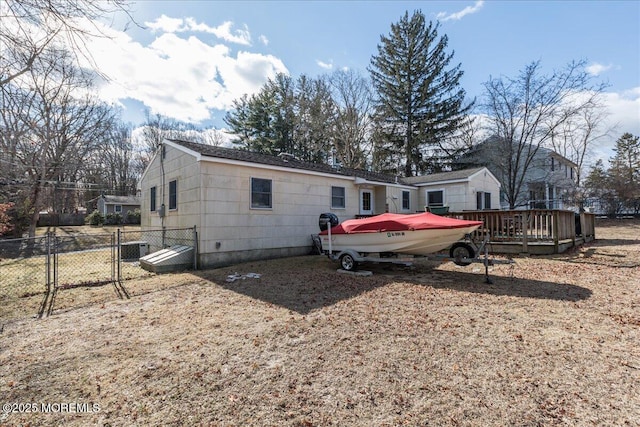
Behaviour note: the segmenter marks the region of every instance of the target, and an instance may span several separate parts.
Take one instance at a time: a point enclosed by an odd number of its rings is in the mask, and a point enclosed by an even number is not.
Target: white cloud
[[[145,22],[145,25],[153,31],[168,32],[181,32],[186,30],[184,24],[184,20],[180,18],[170,18],[163,14],[153,22]]]
[[[324,62],[320,60],[316,60],[317,65],[324,69],[329,70],[333,69],[333,63],[331,62]]]
[[[212,27],[204,23],[198,23],[193,17],[183,18],[170,18],[163,14],[154,21],[145,22],[146,26],[155,32],[173,33],[188,32],[200,32],[209,34],[213,34],[219,38],[226,41],[243,45],[251,46],[251,36],[248,28],[245,24],[242,29],[237,29],[232,32],[233,22],[227,21],[216,27]]]
[[[259,40],[263,45],[267,46],[269,44],[269,40],[265,35],[261,35],[259,36]]]
[[[588,159],[588,163],[595,163],[596,160],[601,159],[606,163],[614,154],[613,148],[615,147],[616,142],[623,134],[627,132],[640,137],[640,87],[636,87],[622,92],[605,92],[603,95],[603,102],[609,114],[603,125],[603,129],[610,129],[609,134],[605,137],[599,139],[592,148],[593,155],[592,158]]]
[[[620,93],[612,92],[605,93],[605,102],[609,110],[611,124],[615,125],[616,139],[624,133],[628,132],[640,137],[640,86]]]
[[[462,10],[458,12],[451,13],[443,12],[438,13],[436,17],[439,21],[459,20],[467,15],[472,14],[478,12],[482,7],[485,1],[481,0],[477,0],[473,6],[467,6]]]
[[[232,107],[232,102],[246,93],[251,94],[259,90],[266,81],[279,73],[289,73],[282,60],[273,56],[245,51],[239,51],[234,55],[229,47],[223,44],[210,45],[195,36],[183,37],[176,31],[160,34],[150,45],[142,45],[125,33],[105,27],[104,32],[109,36],[91,40],[88,47],[93,54],[95,66],[110,79],[99,87],[99,95],[107,101],[117,103],[126,99],[133,99],[141,102],[150,109],[152,114],[158,113],[181,121],[200,122],[210,119],[217,110],[227,110]],[[181,24],[163,18],[163,28],[182,28]]]
[[[613,68],[613,64],[605,65],[598,63],[592,63],[585,67],[585,71],[589,74],[594,76],[598,76],[604,72],[608,71]]]

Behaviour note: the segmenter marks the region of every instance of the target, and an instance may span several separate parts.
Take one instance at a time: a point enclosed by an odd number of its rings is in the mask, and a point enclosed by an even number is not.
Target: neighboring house
[[[573,162],[552,150],[540,146],[533,156],[528,168],[517,175],[523,177],[523,183],[517,196],[517,209],[573,209],[572,196],[577,188],[577,165]],[[506,196],[508,176],[504,153],[504,143],[495,137],[490,138],[474,147],[472,151],[463,157],[459,163],[464,168],[483,166],[488,168],[501,184],[501,192],[500,203],[502,208],[508,208],[508,202]],[[523,151],[529,149],[533,151],[534,147],[526,146]]]
[[[176,140],[165,140],[140,178],[141,200],[141,224],[143,228],[165,227],[170,228],[197,227],[199,264],[204,267],[227,265],[244,261],[307,254],[311,246],[311,235],[319,232],[318,220],[321,213],[330,212],[336,214],[341,221],[359,216],[379,214],[386,212],[411,213],[424,211],[426,193],[421,188],[400,178],[366,171],[300,161],[289,155],[272,156],[253,152]],[[496,191],[493,182],[489,191]]]
[[[97,198],[97,210],[104,216],[115,213],[120,214],[125,222],[127,221],[127,216],[129,211],[133,212],[141,207],[140,197],[134,196],[121,196],[103,195]]]
[[[439,208],[444,207],[449,211],[458,212],[472,210],[500,209],[500,184],[496,177],[485,167],[475,168],[416,177],[404,178],[404,182],[411,184],[418,188],[418,204],[437,213]]]

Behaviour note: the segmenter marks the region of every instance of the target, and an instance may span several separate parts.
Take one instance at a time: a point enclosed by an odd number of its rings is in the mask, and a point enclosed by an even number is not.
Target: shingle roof
[[[397,183],[404,184],[402,180],[390,175],[363,170],[342,167],[336,168],[326,164],[305,162],[286,155],[276,156],[244,150],[216,146],[208,145],[181,140],[169,139],[172,142],[204,156],[262,164],[282,167],[312,171],[345,176],[353,176],[365,179],[369,181],[388,183]]]
[[[103,195],[104,200],[106,204],[112,204],[133,205],[140,205],[140,198],[136,196],[123,196]]]
[[[438,182],[463,180],[467,179],[476,173],[485,168],[481,167],[476,168],[467,169],[456,171],[445,172],[422,176],[404,178],[404,182],[411,184],[422,184]]]

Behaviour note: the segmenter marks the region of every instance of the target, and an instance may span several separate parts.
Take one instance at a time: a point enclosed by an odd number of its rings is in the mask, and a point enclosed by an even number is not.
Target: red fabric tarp
[[[426,212],[425,213],[413,214],[408,215],[387,213],[363,219],[355,219],[347,220],[331,229],[331,234],[345,234],[396,231],[431,229],[445,229],[460,228],[483,225],[483,221],[471,221],[445,217]],[[320,236],[328,234],[327,230],[320,232]]]

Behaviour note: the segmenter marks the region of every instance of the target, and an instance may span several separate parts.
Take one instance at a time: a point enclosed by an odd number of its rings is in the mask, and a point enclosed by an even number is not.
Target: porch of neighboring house
[[[488,237],[489,250],[494,253],[505,254],[521,254],[545,255],[562,253],[573,247],[595,240],[595,215],[588,213],[576,214],[572,211],[549,209],[534,209],[530,210],[481,211],[449,212],[446,216],[469,220],[483,221],[484,225],[475,232],[472,237],[474,241],[481,242]]]

